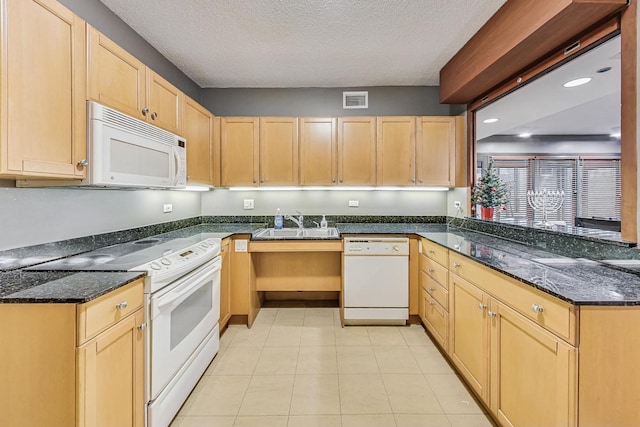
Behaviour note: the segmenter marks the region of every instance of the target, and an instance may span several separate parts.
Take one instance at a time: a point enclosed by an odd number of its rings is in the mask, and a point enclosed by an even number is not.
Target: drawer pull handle
[[[137,324],[137,329],[141,331],[144,331],[146,328],[146,323],[142,323],[138,325]]]
[[[460,263],[459,265],[458,263],[454,262],[453,265],[454,268],[456,268],[460,267]]]
[[[128,304],[126,300],[115,305],[116,309],[121,310],[121,311],[127,308]]]
[[[488,311],[488,313],[487,313],[489,317],[493,318],[497,317],[495,316],[498,314],[492,311]]]
[[[434,302],[433,301],[429,301],[429,305],[434,305]]]
[[[544,307],[537,304],[533,304],[532,306],[532,310],[536,313],[542,313],[544,311]]]
[[[434,269],[433,268],[429,268],[428,271],[430,273],[434,273]]]
[[[430,249],[429,248],[428,253],[433,254],[436,252],[432,249]]]
[[[427,290],[429,290],[429,292],[433,292],[437,289],[433,288],[435,287],[431,287]]]
[[[485,310],[487,307],[487,305],[482,303],[479,303],[479,307],[481,310]]]

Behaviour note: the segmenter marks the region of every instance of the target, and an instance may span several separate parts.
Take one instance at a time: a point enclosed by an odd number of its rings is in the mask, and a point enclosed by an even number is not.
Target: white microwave
[[[87,184],[95,186],[116,187],[181,188],[186,187],[186,139],[92,101],[87,101],[88,119],[88,155]]]

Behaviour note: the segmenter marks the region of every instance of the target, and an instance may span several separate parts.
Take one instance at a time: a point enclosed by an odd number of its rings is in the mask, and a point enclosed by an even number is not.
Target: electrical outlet
[[[163,204],[163,213],[171,213],[173,209],[172,204]]]
[[[359,201],[355,200],[349,200],[348,205],[350,207],[359,207]]]
[[[243,209],[248,210],[254,209],[254,199],[244,199],[243,204]]]
[[[454,207],[457,209],[461,209],[461,202],[459,201],[454,201]]]

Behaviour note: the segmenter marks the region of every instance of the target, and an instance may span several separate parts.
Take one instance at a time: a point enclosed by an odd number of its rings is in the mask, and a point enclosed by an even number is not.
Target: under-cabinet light
[[[488,124],[494,123],[499,121],[499,119],[497,118],[491,118],[483,120],[483,123]]]
[[[380,187],[362,186],[364,187],[322,186],[309,186],[307,187],[229,187],[229,191],[309,191],[433,191],[449,191],[448,187]]]
[[[178,190],[184,191],[199,192],[203,192],[210,191],[211,189],[211,187],[204,186],[200,186],[190,185],[180,189]]]

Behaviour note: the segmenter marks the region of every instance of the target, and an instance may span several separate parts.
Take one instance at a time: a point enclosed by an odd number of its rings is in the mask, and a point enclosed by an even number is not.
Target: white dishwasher
[[[409,239],[397,237],[349,237],[344,239],[343,261],[344,275],[343,290],[344,324],[374,324],[378,325],[397,324],[405,324],[409,317],[408,309],[409,295]]]

